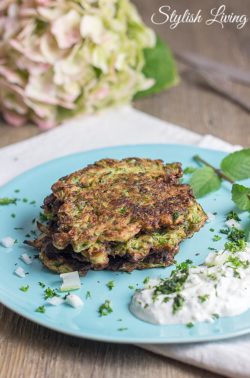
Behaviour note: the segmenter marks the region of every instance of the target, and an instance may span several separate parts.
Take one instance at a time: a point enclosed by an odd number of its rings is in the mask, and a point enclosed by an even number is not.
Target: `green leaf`
[[[196,197],[202,197],[210,193],[219,189],[221,185],[221,181],[219,177],[217,175],[212,168],[208,167],[203,167],[201,168],[196,170],[192,176],[190,180],[190,184]]]
[[[246,149],[244,149],[230,154],[223,159],[221,163],[221,167],[222,171],[232,179],[235,180],[241,180],[245,179],[250,178],[250,148]]]
[[[236,204],[239,209],[243,211],[250,211],[250,188],[238,184],[234,184],[232,188],[232,199]]]
[[[144,51],[145,64],[142,71],[147,78],[151,78],[155,80],[155,84],[150,88],[144,91],[138,92],[134,97],[134,99],[138,99],[147,96],[161,92],[163,90],[175,85],[179,82],[179,77],[177,71],[176,65],[171,51],[168,47],[164,41],[157,37],[157,41],[154,48],[146,49]]]

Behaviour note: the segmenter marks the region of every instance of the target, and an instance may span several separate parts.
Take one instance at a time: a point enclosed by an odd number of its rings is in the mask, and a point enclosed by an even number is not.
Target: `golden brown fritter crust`
[[[180,174],[180,166],[176,163],[168,167],[168,174],[166,174],[166,166],[159,160],[137,159],[116,160],[106,159],[64,178],[53,185],[53,196],[45,201],[45,212],[51,216],[56,215],[57,228],[53,236],[53,244],[59,249],[63,249],[70,244],[76,253],[91,247],[96,242],[125,242],[140,232],[147,232],[164,227],[170,227],[182,223],[193,198],[190,187],[186,185],[179,185],[176,181]]]
[[[44,204],[45,214],[50,220],[47,226],[39,226],[42,233],[41,237],[31,244],[40,250],[40,257],[45,265],[52,270],[60,273],[64,271],[78,270],[83,274],[90,269],[132,270],[158,266],[166,266],[170,264],[174,255],[178,250],[180,242],[200,229],[206,220],[206,216],[200,205],[196,203],[189,185],[180,184],[179,179],[182,174],[180,163],[165,164],[160,160],[132,158],[122,160],[105,159],[62,178],[52,186],[52,194],[45,199]]]

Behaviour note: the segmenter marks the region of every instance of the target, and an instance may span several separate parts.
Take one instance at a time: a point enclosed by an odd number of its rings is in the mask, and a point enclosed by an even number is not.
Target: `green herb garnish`
[[[231,241],[225,243],[224,248],[229,251],[235,253],[233,252],[244,251],[245,249],[247,244],[245,240],[243,239],[239,239],[239,240],[235,242]]]
[[[179,294],[177,294],[173,301],[173,305],[172,308],[173,314],[174,314],[180,310],[183,306],[185,301],[184,297]]]
[[[207,276],[209,279],[214,281],[217,280],[217,276],[214,274],[208,274]]]
[[[100,316],[106,316],[114,311],[113,310],[111,307],[111,301],[109,300],[105,300],[105,302],[99,307],[98,312]]]
[[[89,291],[87,291],[85,297],[85,299],[91,298],[91,292]]]
[[[191,176],[190,183],[196,196],[200,197],[219,189],[221,186],[221,181],[226,180],[232,184],[232,198],[239,210],[246,211],[250,211],[250,188],[234,182],[236,181],[250,178],[250,148],[246,148],[228,155],[222,160],[219,168],[213,166],[198,155],[196,155],[192,158],[199,164],[204,165],[195,171]],[[232,211],[228,216],[227,219],[233,219],[237,221],[240,221],[238,214]]]
[[[230,211],[227,215],[226,220],[234,220],[240,222],[238,221],[242,221],[241,220],[236,212],[232,211]]]
[[[214,235],[212,240],[216,242],[217,241],[221,240],[221,236],[217,235]]]
[[[208,300],[209,296],[210,295],[206,294],[204,295],[199,295],[198,298],[201,304],[202,303],[203,303]]]
[[[39,313],[45,313],[46,310],[44,305],[37,307],[35,311]]]
[[[25,285],[27,286],[22,286],[18,289],[23,292],[27,292],[29,289],[29,285]]]
[[[110,291],[114,288],[115,284],[113,280],[112,280],[110,281],[106,284],[106,285]]]
[[[42,286],[40,287],[45,288],[46,285],[42,282],[38,282],[39,286]]]
[[[121,214],[125,214],[126,213],[126,209],[127,208],[123,207],[119,209],[119,213]]]
[[[48,289],[47,287],[44,291],[44,299],[47,300],[49,298],[51,298],[55,296],[59,296],[58,295],[55,290],[48,287]]]
[[[143,281],[143,285],[144,283],[145,285],[149,282],[150,278],[151,277],[145,277]]]
[[[0,198],[0,205],[5,206],[5,205],[16,204],[17,199],[15,198],[11,198],[3,197],[5,198]]]
[[[190,323],[187,323],[186,326],[187,328],[191,328],[195,326],[194,325],[191,321]]]
[[[124,331],[129,329],[126,327],[122,327],[124,328],[118,328],[118,331]]]
[[[153,301],[155,301],[158,297],[158,296],[162,294],[167,295],[175,293],[179,293],[183,287],[183,286],[187,279],[189,272],[189,265],[193,263],[192,262],[191,260],[185,260],[187,261],[181,263],[177,265],[175,270],[172,271],[170,277],[165,279],[162,279],[160,285],[156,286],[152,296]]]
[[[172,218],[173,216],[173,221],[175,221],[179,218],[180,214],[177,210],[176,212],[173,213]]]

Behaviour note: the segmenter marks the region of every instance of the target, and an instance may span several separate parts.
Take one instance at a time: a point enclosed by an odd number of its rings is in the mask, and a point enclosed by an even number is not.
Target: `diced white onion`
[[[67,295],[66,299],[66,303],[75,308],[79,308],[83,306],[84,303],[83,303],[82,299],[78,296],[74,294],[71,294]]]
[[[234,227],[238,229],[242,229],[242,228],[239,222],[233,219],[230,219],[226,221],[225,224],[227,226],[230,228],[233,228]]]
[[[73,290],[80,289],[81,285],[79,274],[77,271],[75,271],[73,272],[60,274],[61,279],[62,277],[63,282],[60,289],[62,290],[60,291],[68,291]]]
[[[48,299],[47,302],[52,305],[54,306],[58,306],[62,304],[63,302],[64,304],[64,300],[63,298],[58,296],[54,296],[54,297]]]
[[[27,277],[26,276],[24,269],[21,267],[17,267],[15,271],[15,274],[20,277],[23,278]]]
[[[26,263],[28,265],[30,265],[32,263],[32,259],[25,253],[21,255],[21,257],[22,261]]]
[[[10,248],[14,246],[13,245],[15,244],[15,239],[14,239],[11,237],[4,237],[1,241],[1,245],[6,248]]]
[[[207,218],[207,222],[210,222],[214,221],[215,217],[215,215],[213,213],[209,212],[207,214],[208,220]]]

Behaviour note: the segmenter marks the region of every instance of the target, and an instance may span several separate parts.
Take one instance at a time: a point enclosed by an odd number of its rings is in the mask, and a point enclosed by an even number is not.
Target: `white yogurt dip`
[[[231,252],[227,250],[216,252],[211,252],[207,257],[204,265],[195,267],[184,265],[183,269],[177,267],[170,279],[161,279],[151,280],[145,285],[144,289],[136,291],[132,299],[130,307],[131,312],[137,317],[147,322],[158,324],[167,324],[180,323],[185,324],[206,321],[212,321],[217,318],[223,316],[232,316],[240,314],[244,312],[250,308],[250,242],[243,251]]]

